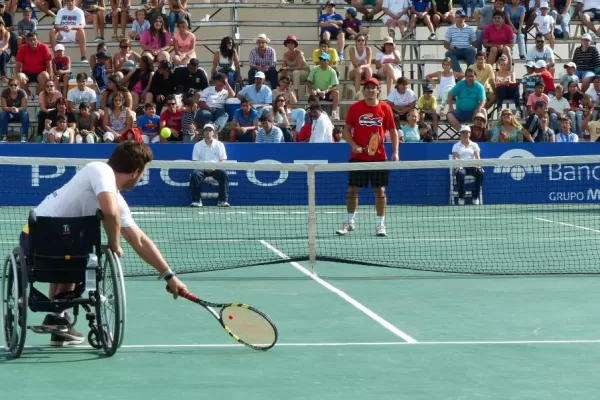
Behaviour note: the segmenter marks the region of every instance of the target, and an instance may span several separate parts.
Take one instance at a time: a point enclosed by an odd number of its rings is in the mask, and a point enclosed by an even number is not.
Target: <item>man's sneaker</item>
[[[480,199],[478,198],[473,198],[472,202],[474,206],[475,205],[480,205]]]
[[[202,207],[203,205],[201,200],[200,200],[196,202],[193,202],[189,205],[192,207]]]
[[[54,333],[51,335],[50,344],[51,346],[60,347],[71,345],[76,345],[80,344],[84,342],[84,336],[80,333],[76,331],[72,326],[67,332]]]
[[[464,198],[459,198],[458,201],[458,205],[463,206],[461,205],[465,205],[465,201]]]
[[[219,201],[217,205],[219,207],[230,207],[230,204],[226,201]]]
[[[436,40],[436,34],[432,32],[429,36],[428,39],[429,40]]]
[[[3,135],[0,141],[2,143],[6,143],[8,141],[7,136],[8,135]]]
[[[336,234],[340,235],[344,235],[351,231],[354,231],[355,229],[355,225],[350,223],[347,221],[346,220],[336,232]]]
[[[387,237],[387,233],[385,225],[378,225],[376,229],[376,235],[382,237]]]
[[[337,111],[332,111],[332,118],[330,119],[335,120],[339,120],[339,112]]]

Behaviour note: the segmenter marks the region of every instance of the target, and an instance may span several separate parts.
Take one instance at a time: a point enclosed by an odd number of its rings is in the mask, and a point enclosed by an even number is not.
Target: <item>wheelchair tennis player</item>
[[[152,240],[137,226],[126,202],[119,191],[124,190],[132,190],[141,179],[147,166],[153,159],[152,151],[148,145],[135,142],[127,142],[117,146],[107,162],[91,162],[84,167],[66,184],[46,197],[34,210],[37,216],[63,218],[88,216],[95,215],[99,207],[103,214],[103,225],[107,235],[108,247],[120,258],[124,253],[119,244],[119,239],[121,235],[144,261],[154,267],[167,282],[173,297],[177,298],[178,290],[187,288],[175,275]],[[68,316],[65,309],[64,312],[47,314],[42,325],[52,332],[50,342],[51,346],[62,346],[82,343],[85,337],[69,325]],[[75,283],[71,284],[50,284],[49,298],[53,298],[61,293],[75,290]],[[20,237],[20,243],[23,250],[28,248],[28,235],[29,229],[26,224]]]

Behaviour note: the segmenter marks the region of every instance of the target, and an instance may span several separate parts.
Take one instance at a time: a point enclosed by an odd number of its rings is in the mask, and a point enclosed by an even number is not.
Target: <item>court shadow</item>
[[[107,358],[102,352],[98,351],[74,348],[70,349],[56,349],[45,347],[30,347],[25,349],[19,359],[13,359],[9,352],[4,352],[0,353],[0,363],[10,363],[10,362],[22,364],[53,364],[74,363],[94,361]],[[74,356],[81,356],[84,358],[70,359],[65,357],[65,355]]]

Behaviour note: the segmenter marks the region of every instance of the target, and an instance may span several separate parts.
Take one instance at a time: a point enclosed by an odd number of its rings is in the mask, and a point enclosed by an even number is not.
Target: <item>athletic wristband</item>
[[[174,271],[173,272],[170,268],[166,268],[168,269],[162,273],[160,273],[157,279],[161,279],[170,280],[172,277],[176,275]],[[166,278],[169,277],[168,279]]]

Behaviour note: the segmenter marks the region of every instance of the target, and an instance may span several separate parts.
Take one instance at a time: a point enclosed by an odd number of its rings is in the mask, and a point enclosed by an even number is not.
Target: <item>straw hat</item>
[[[382,44],[384,45],[389,43],[390,44],[394,44],[394,42],[393,38],[392,38],[388,36],[389,37],[385,37],[383,38],[383,42]]]
[[[255,42],[258,42],[259,40],[264,41],[267,43],[270,43],[270,39],[268,38],[266,34],[262,33],[255,38]]]

